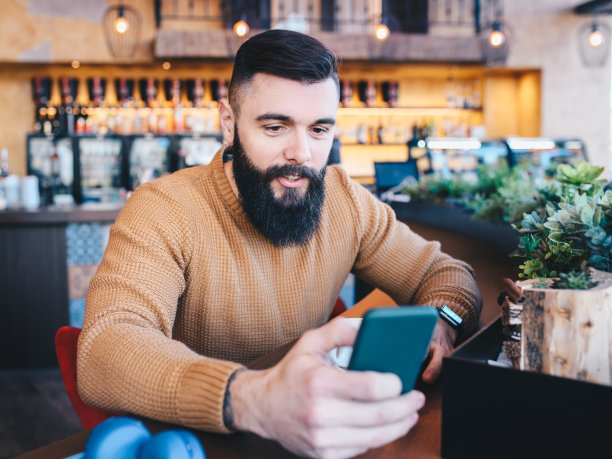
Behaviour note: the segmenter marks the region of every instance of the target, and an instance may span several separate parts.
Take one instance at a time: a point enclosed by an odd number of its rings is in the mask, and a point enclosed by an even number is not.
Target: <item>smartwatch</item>
[[[463,319],[453,311],[446,305],[444,305],[439,308],[438,307],[440,318],[447,323],[460,334],[463,323]]]

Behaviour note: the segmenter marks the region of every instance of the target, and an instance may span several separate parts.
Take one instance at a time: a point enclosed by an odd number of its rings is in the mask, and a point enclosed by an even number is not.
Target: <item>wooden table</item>
[[[440,458],[441,426],[441,383],[430,386],[423,385],[418,388],[424,392],[427,398],[426,404],[420,412],[420,421],[406,436],[378,449],[368,451],[360,457],[367,458],[385,458],[412,457],[421,459]],[[254,434],[244,433],[225,435],[194,431],[202,442],[208,458],[282,458],[295,456],[273,441],[263,439]],[[63,458],[83,451],[89,432],[82,432],[66,438],[18,457],[24,459],[44,459]],[[346,317],[360,317],[368,310],[374,307],[395,305],[392,299],[377,289],[342,315]],[[262,357],[249,364],[249,368],[260,369],[270,367],[280,360],[290,347],[288,345]],[[152,433],[177,427],[156,421],[142,419]]]

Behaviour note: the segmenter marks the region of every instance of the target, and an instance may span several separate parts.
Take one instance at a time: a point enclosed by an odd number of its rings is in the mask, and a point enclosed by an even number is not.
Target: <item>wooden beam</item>
[[[344,60],[399,61],[437,62],[483,63],[480,39],[476,36],[460,37],[448,37],[414,34],[392,34],[387,41],[381,42],[368,35],[348,35],[329,32],[318,32],[311,35],[324,43]],[[218,58],[233,59],[235,53],[244,40],[237,37],[229,30],[183,30],[161,29],[156,34],[154,51],[155,57],[161,59],[184,58]]]

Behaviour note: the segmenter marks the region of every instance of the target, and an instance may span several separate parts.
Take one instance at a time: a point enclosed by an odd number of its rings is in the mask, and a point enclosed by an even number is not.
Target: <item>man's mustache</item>
[[[266,170],[264,177],[266,181],[270,182],[276,178],[288,175],[296,175],[310,179],[311,181],[322,180],[323,175],[322,171],[318,171],[308,166],[294,165],[283,165],[281,166],[272,166]]]

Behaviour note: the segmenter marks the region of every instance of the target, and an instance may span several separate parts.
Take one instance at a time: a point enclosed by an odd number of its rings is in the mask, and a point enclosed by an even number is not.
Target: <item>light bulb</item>
[[[381,41],[385,41],[389,36],[390,32],[389,28],[384,24],[380,24],[376,27],[375,34],[377,39]]]
[[[604,37],[602,33],[598,30],[594,29],[591,33],[588,38],[589,44],[593,47],[598,47],[602,45],[604,41]]]
[[[246,35],[249,31],[249,27],[247,23],[243,20],[239,20],[234,24],[233,29],[235,33],[238,37],[242,37]]]
[[[501,31],[497,30],[493,30],[489,36],[489,41],[490,45],[496,48],[501,46],[504,42],[505,41],[505,37],[503,33]]]
[[[125,17],[121,16],[115,21],[114,26],[117,33],[122,34],[126,33],[129,28],[129,23],[126,19]]]

